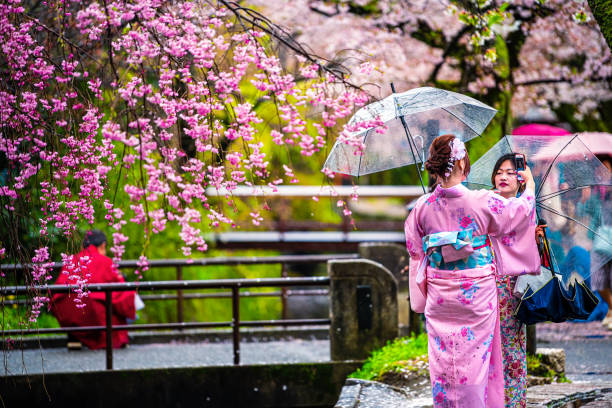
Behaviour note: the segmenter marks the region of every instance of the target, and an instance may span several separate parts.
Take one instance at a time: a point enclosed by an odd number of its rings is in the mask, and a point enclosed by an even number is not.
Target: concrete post
[[[330,287],[330,343],[332,360],[355,360],[367,358],[370,352],[385,345],[388,340],[394,339],[398,335],[397,288],[397,282],[389,270],[379,263],[364,259],[357,260],[333,260],[328,262],[328,273],[331,280]]]
[[[411,311],[409,301],[409,285],[408,268],[410,258],[405,246],[393,243],[366,242],[359,244],[358,254],[363,258],[372,260],[381,264],[387,268],[393,275],[398,283],[398,315],[399,331],[400,335],[406,335],[412,331],[416,331],[420,324],[419,315]]]

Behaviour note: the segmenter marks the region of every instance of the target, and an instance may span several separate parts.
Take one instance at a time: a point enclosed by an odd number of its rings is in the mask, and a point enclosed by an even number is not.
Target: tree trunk
[[[612,0],[588,0],[588,3],[594,16],[605,39],[610,49],[612,49]]]

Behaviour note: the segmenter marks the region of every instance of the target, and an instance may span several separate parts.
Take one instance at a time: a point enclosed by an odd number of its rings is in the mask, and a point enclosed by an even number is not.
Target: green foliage
[[[444,49],[447,45],[447,42],[443,32],[440,29],[436,30],[432,29],[425,21],[419,19],[417,23],[418,27],[412,35],[412,37],[421,41],[431,46],[432,47]]]
[[[612,49],[612,0],[588,0],[589,6],[609,47]]]
[[[574,131],[580,132],[587,131],[595,131],[608,132],[612,131],[612,100],[599,104],[597,111],[593,114],[584,116],[577,110],[576,106],[564,103],[562,103],[553,110],[559,118],[560,121],[569,123]]]
[[[502,37],[496,34],[495,41],[495,46],[496,50],[497,58],[494,69],[496,73],[500,78],[504,79],[508,79],[510,72],[509,52],[506,43]]]
[[[534,376],[551,378],[555,382],[563,383],[567,383],[572,382],[566,377],[565,372],[559,375],[547,365],[542,361],[542,357],[538,354],[533,355],[528,353],[527,358],[527,373]]]
[[[350,378],[355,378],[369,380],[374,380],[384,373],[392,370],[399,366],[406,367],[401,363],[427,354],[427,334],[423,333],[416,337],[402,337],[388,342],[386,346],[378,350],[373,351],[371,355],[360,369],[349,375]]]
[[[24,330],[40,328],[56,328],[60,326],[52,314],[46,311],[41,311],[36,323],[29,323],[29,309],[22,306],[14,305],[7,305],[2,307],[2,313],[0,314],[0,318],[2,330],[13,330],[20,329]]]
[[[364,2],[349,1],[348,5],[349,7],[349,11],[357,15],[367,16],[376,15],[380,14],[380,9],[378,6],[378,0],[371,0],[364,4],[360,4]]]
[[[251,279],[281,277],[281,265],[242,265],[220,266],[212,265],[206,266],[183,267],[183,279],[188,280],[230,279],[247,278]],[[212,322],[232,321],[232,309],[231,298],[210,298],[208,299],[193,299],[184,301],[184,321]],[[281,307],[280,297],[245,297],[240,299],[240,320],[251,320],[280,319]],[[160,301],[148,301],[145,308],[139,312],[139,319],[136,323],[160,323],[176,321],[176,300],[162,300]],[[154,269],[155,280],[176,280],[176,272],[174,268]],[[263,253],[259,251],[251,250],[238,253],[232,253],[231,256],[258,256],[273,255]],[[184,291],[184,293],[232,293],[227,290],[207,290],[205,291]],[[277,291],[279,288],[249,288],[248,292],[266,292]],[[210,250],[207,256],[225,256],[230,254],[217,250]],[[165,293],[176,293],[174,290]]]

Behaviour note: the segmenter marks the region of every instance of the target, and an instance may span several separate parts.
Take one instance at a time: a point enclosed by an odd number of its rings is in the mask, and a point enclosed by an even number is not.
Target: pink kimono
[[[533,214],[528,225],[515,232],[514,236],[532,237],[531,243],[526,239],[522,246],[516,248],[513,236],[502,237],[502,239],[492,238],[495,249],[496,260],[503,260],[506,265],[511,264],[509,274],[500,275],[501,264],[498,270],[497,282],[500,316],[501,345],[504,377],[505,408],[521,408],[526,406],[526,379],[527,371],[526,348],[526,326],[516,319],[514,312],[519,304],[520,300],[512,294],[517,277],[507,275],[526,274],[540,274],[540,261],[535,238],[535,229],[536,225],[535,214]]]
[[[504,405],[504,382],[501,351],[498,296],[496,282],[496,273],[498,268],[505,274],[517,275],[525,272],[525,263],[537,260],[537,250],[533,253],[533,233],[528,236],[522,233],[528,225],[535,223],[534,191],[528,190],[519,198],[509,200],[486,190],[472,191],[461,185],[446,189],[438,186],[433,193],[422,197],[410,214],[405,225],[407,248],[411,256],[410,281],[411,307],[417,312],[425,312],[429,342],[428,350],[434,407],[500,407]],[[495,261],[493,248],[499,247],[501,242],[511,242],[515,250],[508,258]],[[526,261],[525,254],[535,259]]]

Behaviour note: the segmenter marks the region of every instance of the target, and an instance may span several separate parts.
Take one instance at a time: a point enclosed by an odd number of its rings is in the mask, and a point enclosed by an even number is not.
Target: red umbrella
[[[545,124],[533,123],[531,124],[523,125],[516,128],[512,131],[512,135],[554,136],[570,135],[570,132],[565,129],[558,127]]]

